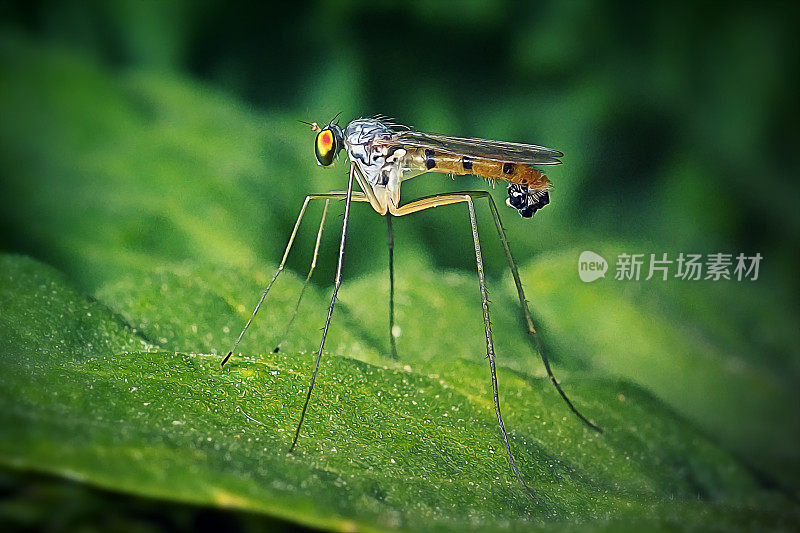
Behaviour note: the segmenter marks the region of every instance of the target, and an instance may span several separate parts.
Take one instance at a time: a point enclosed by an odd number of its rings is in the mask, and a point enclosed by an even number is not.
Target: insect
[[[556,150],[534,145],[424,133],[394,123],[384,117],[360,118],[349,122],[344,129],[336,121],[338,115],[322,128],[316,123],[307,123],[316,134],[315,153],[319,166],[331,166],[343,149],[350,162],[347,190],[308,195],[302,206],[281,262],[232,348],[223,360],[222,365],[230,358],[261,307],[271,287],[283,269],[307,207],[312,200],[324,200],[325,205],[319,229],[311,267],[300,295],[304,292],[314,268],[329,202],[334,199],[345,199],[345,206],[334,287],[310,383],[290,451],[296,446],[314,386],[341,279],[351,202],[369,203],[375,212],[386,217],[389,236],[389,274],[390,280],[389,333],[392,355],[397,358],[394,334],[394,288],[392,218],[407,215],[428,209],[459,203],[466,204],[472,233],[485,330],[486,354],[490,369],[495,412],[510,466],[515,476],[535,500],[535,495],[523,478],[515,462],[501,413],[490,314],[478,228],[475,213],[475,200],[486,200],[516,286],[522,314],[534,349],[539,353],[549,378],[571,411],[588,426],[599,432],[603,431],[581,414],[567,396],[553,374],[547,357],[540,344],[516,266],[494,201],[487,191],[468,191],[433,195],[401,204],[401,186],[403,181],[428,172],[462,175],[471,174],[488,179],[507,182],[507,205],[517,210],[522,217],[528,218],[549,203],[550,181],[536,166],[560,164],[563,154]],[[288,326],[297,314],[298,302]],[[354,183],[362,190],[354,190]]]

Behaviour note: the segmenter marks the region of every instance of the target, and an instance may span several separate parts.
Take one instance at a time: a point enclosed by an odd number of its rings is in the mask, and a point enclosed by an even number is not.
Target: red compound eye
[[[325,128],[317,134],[315,150],[317,159],[320,165],[327,166],[331,164],[337,152],[336,143],[333,132],[329,128]]]
[[[330,151],[333,147],[333,136],[330,130],[325,130],[319,134],[319,144],[320,152],[324,153]]]

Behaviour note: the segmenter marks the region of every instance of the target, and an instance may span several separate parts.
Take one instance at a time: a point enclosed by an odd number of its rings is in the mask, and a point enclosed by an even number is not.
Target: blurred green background
[[[516,258],[541,285],[527,288],[534,308],[551,332],[549,345],[563,366],[593,375],[620,375],[643,385],[734,453],[767,487],[797,496],[800,486],[798,283],[800,222],[798,174],[800,66],[799,3],[698,3],[482,2],[295,2],[257,5],[241,2],[2,2],[0,8],[0,248],[5,252],[26,254],[61,269],[74,284],[124,314],[125,304],[109,304],[107,285],[157,266],[186,263],[267,272],[278,261],[304,195],[345,186],[346,164],[317,168],[312,151],[313,134],[297,120],[326,121],[341,111],[342,121],[382,113],[424,131],[543,144],[564,151],[564,164],[547,172],[554,184],[552,203],[529,222],[500,207]],[[618,253],[760,253],[764,258],[757,282],[615,281],[611,277],[586,286],[577,278],[577,258],[582,249],[599,252],[612,262]],[[405,267],[475,271],[464,210],[454,207],[395,221],[399,279]],[[385,274],[385,222],[366,209],[354,208],[345,278]],[[485,188],[480,180],[431,175],[404,184],[405,199],[446,190]],[[327,288],[335,270],[336,224],[329,226],[315,283]],[[508,277],[485,212],[480,217],[491,279]],[[288,266],[303,276],[316,233],[307,227]],[[712,372],[695,354],[713,352],[729,374]],[[608,354],[632,345],[634,354],[621,361]],[[493,196],[501,204],[505,187],[498,187]]]
[[[264,6],[223,2],[4,2],[4,33],[84,56],[118,73],[146,71],[198,80],[198,91],[216,91],[220,98],[235,96],[241,106],[264,117],[257,126],[273,144],[261,147],[264,156],[290,162],[294,173],[258,175],[265,200],[281,196],[281,211],[264,202],[263,210],[285,223],[295,216],[297,201],[306,191],[286,184],[298,179],[322,182],[312,190],[345,183],[345,169],[318,171],[308,155],[311,139],[289,151],[282,143],[294,144],[305,127],[289,120],[326,120],[340,112],[343,120],[380,113],[423,130],[551,145],[565,152],[565,165],[550,172],[556,187],[551,208],[533,224],[509,224],[520,260],[542,250],[601,241],[643,241],[643,251],[760,251],[768,258],[764,268],[785,280],[787,292],[796,292],[800,225],[796,179],[798,98],[797,5],[735,3],[719,11],[714,5],[553,3],[483,2],[303,2]],[[406,223],[415,243],[431,251],[437,264],[470,268],[470,255],[460,253],[469,235],[452,240],[452,216],[444,222]],[[8,136],[45,110],[19,108],[4,120]],[[450,181],[437,176],[407,184],[407,195],[441,190]],[[9,223],[3,237],[11,249],[31,248],[29,238]],[[91,88],[77,77],[49,91],[78,93]],[[354,264],[369,270],[384,260],[368,249]],[[114,109],[97,108],[95,120],[115,120]],[[71,117],[53,117],[43,127],[50,130]],[[225,134],[225,118],[220,116],[217,135]],[[480,186],[475,180],[455,186]],[[295,193],[284,204],[285,192]],[[376,255],[379,262],[362,261]]]

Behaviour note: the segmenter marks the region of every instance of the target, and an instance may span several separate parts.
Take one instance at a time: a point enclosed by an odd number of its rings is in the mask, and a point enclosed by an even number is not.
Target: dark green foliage
[[[439,7],[318,8],[303,14],[307,39],[283,54],[237,53],[291,40],[294,30],[272,22],[263,36],[251,30],[232,40],[233,10],[136,7],[99,9],[93,16],[70,4],[12,12],[0,41],[0,244],[6,253],[0,260],[0,464],[16,472],[0,484],[22,487],[27,472],[49,473],[126,494],[260,514],[292,523],[335,529],[714,529],[791,529],[799,522],[796,500],[800,483],[796,277],[796,187],[784,180],[790,134],[778,135],[790,115],[775,112],[788,90],[776,74],[791,61],[781,54],[790,18],[733,7],[717,19],[716,47],[699,48],[670,35],[687,20],[677,9],[662,12],[663,66],[648,69],[662,42],[607,13],[559,4],[520,17],[509,5],[474,3],[446,23],[433,19]],[[494,417],[466,208],[454,207],[396,220],[398,362],[388,359],[385,220],[355,204],[343,285],[311,408],[296,455],[286,454],[298,416],[330,294],[342,205],[333,203],[317,273],[281,353],[273,354],[308,269],[322,205],[311,206],[288,267],[228,368],[218,368],[280,258],[305,193],[343,188],[346,165],[320,170],[313,161],[313,135],[297,119],[325,120],[341,109],[345,118],[382,111],[426,130],[551,144],[567,153],[564,167],[553,170],[553,203],[529,222],[501,208],[545,345],[568,395],[607,432],[597,436],[571,415],[549,382],[521,327],[514,290],[484,206],[477,206],[488,267],[503,412],[520,468],[542,501],[531,502],[509,471]],[[759,282],[620,282],[611,278],[584,285],[576,277],[577,256],[588,248],[610,259],[620,252],[756,252],[766,257]],[[483,186],[477,180],[432,176],[408,182],[404,196]],[[387,21],[409,34],[406,51],[374,38]],[[19,525],[25,497],[0,504],[0,520]],[[743,49],[735,31],[743,16],[753,37]],[[464,49],[472,62],[448,64],[438,59]],[[226,35],[230,47],[197,44],[211,34]],[[654,14],[633,12],[643,27],[653,27]],[[230,93],[238,92],[267,111],[254,110]],[[756,164],[763,187],[747,188]],[[285,6],[269,20],[298,15]],[[738,61],[718,62],[730,47]],[[719,72],[700,68],[716,57]],[[29,35],[49,35],[53,45]]]

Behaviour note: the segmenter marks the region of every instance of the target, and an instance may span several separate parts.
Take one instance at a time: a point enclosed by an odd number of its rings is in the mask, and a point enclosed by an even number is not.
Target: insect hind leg
[[[601,428],[593,423],[578,410],[561,387],[554,374],[533,323],[533,318],[530,311],[514,257],[511,254],[511,248],[508,243],[508,239],[492,196],[487,191],[466,191],[456,193],[428,196],[389,211],[396,216],[401,216],[432,208],[451,204],[479,198],[485,198],[489,205],[498,235],[505,251],[506,259],[517,290],[522,315],[533,347],[541,359],[548,376],[561,397],[573,413],[586,425],[599,433],[604,432]]]
[[[504,425],[500,408],[498,386],[495,364],[495,358],[489,312],[489,304],[485,281],[485,277],[474,205],[472,198],[468,196],[467,201],[475,249],[477,269],[479,280],[487,344],[487,356],[489,360],[495,410],[499,426],[512,470],[520,482],[532,498],[538,501],[533,491],[525,481],[517,467],[511,450],[509,440]]]
[[[535,329],[532,317],[524,291],[516,264],[513,258],[507,238],[494,201],[490,194],[485,191],[477,191],[469,194],[476,197],[484,197],[488,202],[493,219],[506,256],[507,261],[516,287],[522,313],[529,337],[535,350],[540,356],[549,378],[564,401],[573,413],[586,425],[597,432],[602,433],[602,429],[587,419],[574,405],[563,390],[553,373],[547,356],[543,348],[539,337]]]
[[[472,193],[454,193],[452,194],[445,194],[424,198],[397,208],[390,207],[390,213],[396,216],[401,216],[431,208],[458,203],[467,203],[474,245],[478,278],[482,303],[483,317],[485,329],[487,357],[489,361],[492,385],[494,406],[502,439],[506,450],[509,463],[513,473],[534,501],[539,501],[533,491],[523,478],[516,464],[502,417],[499,396],[499,390],[495,362],[495,356],[489,309],[489,301],[486,287],[484,270],[479,236]]]
[[[471,199],[483,198],[487,200],[500,239],[503,246],[508,264],[517,289],[521,310],[533,348],[539,354],[549,378],[563,400],[574,414],[586,425],[597,432],[602,433],[602,429],[590,421],[577,409],[563,390],[554,375],[550,366],[549,360],[543,348],[533,322],[516,265],[512,255],[508,241],[493,199],[487,191],[465,191],[463,192],[426,197],[402,206],[396,210],[395,215],[399,216],[438,206],[451,204],[461,201],[466,197]]]

